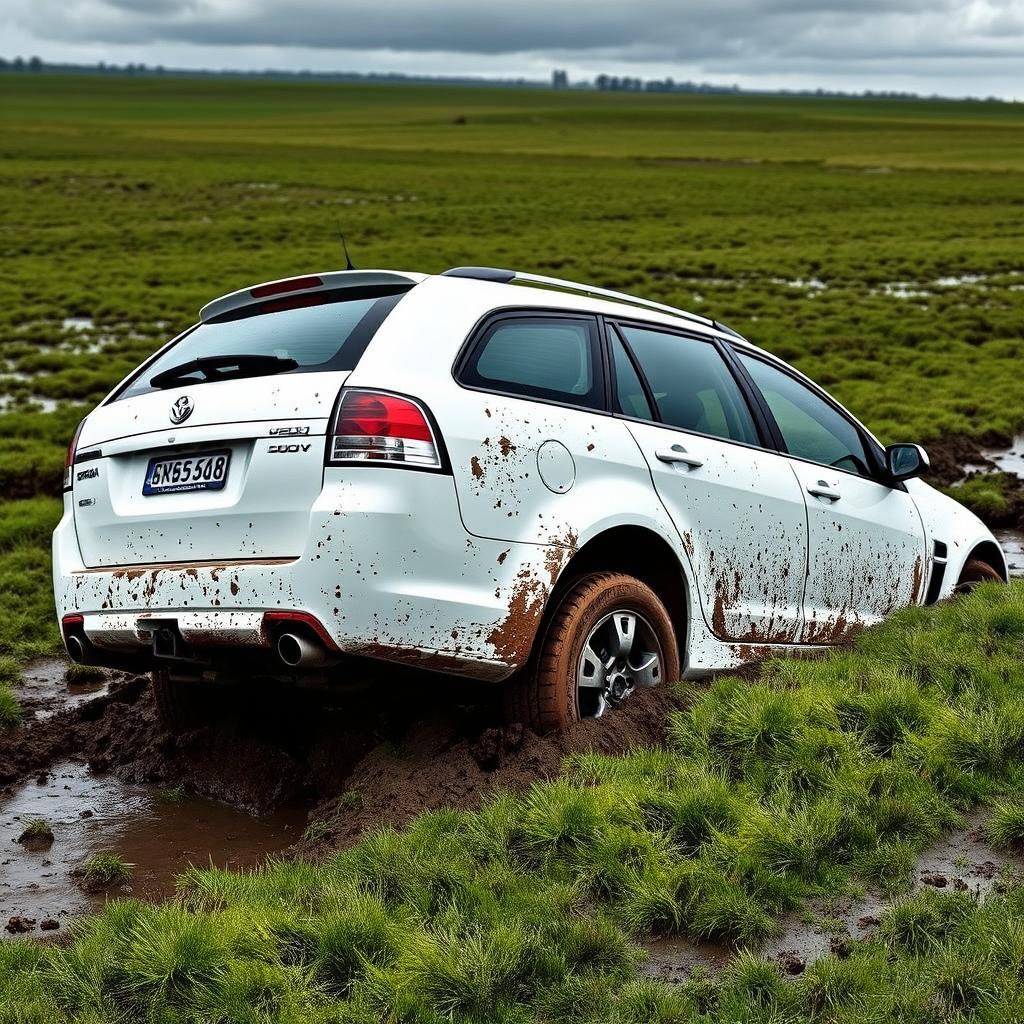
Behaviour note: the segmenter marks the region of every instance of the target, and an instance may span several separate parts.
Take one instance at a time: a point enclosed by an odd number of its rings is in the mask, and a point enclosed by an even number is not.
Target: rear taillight
[[[65,491],[72,487],[73,475],[73,468],[78,440],[80,435],[85,421],[83,420],[78,425],[71,440],[68,445],[66,455],[64,468],[63,487]]]
[[[416,401],[386,393],[353,389],[343,389],[328,444],[327,463],[384,462],[414,467],[441,468],[440,451],[425,409]]]

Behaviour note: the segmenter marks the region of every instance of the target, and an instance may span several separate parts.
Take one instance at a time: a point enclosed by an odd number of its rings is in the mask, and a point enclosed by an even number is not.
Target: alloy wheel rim
[[[650,623],[635,610],[616,609],[601,618],[589,633],[579,659],[576,682],[577,711],[580,718],[599,718],[610,707],[619,707],[638,687],[651,688],[661,682],[663,658],[660,644]]]

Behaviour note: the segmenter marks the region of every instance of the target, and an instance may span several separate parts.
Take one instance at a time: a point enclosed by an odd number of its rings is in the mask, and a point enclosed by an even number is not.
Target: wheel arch
[[[666,540],[651,528],[634,525],[616,525],[599,532],[581,545],[561,571],[548,599],[534,643],[543,636],[548,620],[564,594],[579,578],[594,572],[620,572],[633,576],[648,585],[663,602],[674,627],[681,660],[683,659],[691,617],[690,583],[678,554]]]
[[[966,557],[957,574],[958,578],[967,562],[973,560],[978,560],[992,567],[1002,578],[1004,582],[1008,582],[1008,571],[1004,555],[998,544],[991,540],[985,540],[975,545]]]

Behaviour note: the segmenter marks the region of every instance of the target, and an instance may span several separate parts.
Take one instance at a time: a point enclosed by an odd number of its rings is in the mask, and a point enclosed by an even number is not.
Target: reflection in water
[[[998,530],[994,532],[1003,549],[1007,562],[1010,576],[1024,577],[1024,532],[1011,530]]]

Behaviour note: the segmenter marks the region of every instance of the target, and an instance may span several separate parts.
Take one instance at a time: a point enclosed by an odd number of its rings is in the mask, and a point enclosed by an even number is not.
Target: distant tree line
[[[274,69],[255,70],[169,69],[161,65],[150,66],[140,62],[121,65],[100,62],[96,64],[49,63],[36,56],[25,58],[18,56],[10,60],[0,57],[0,73],[41,73],[133,75],[173,75],[183,77],[221,77],[350,82],[516,87],[660,93],[688,93],[764,95],[803,97],[926,100],[951,99],[937,94],[926,96],[906,91],[866,90],[858,92],[812,89],[803,90],[742,88],[736,84],[728,85],[675,80],[671,77],[656,79],[600,74],[591,82],[583,80],[570,83],[568,73],[561,69],[554,70],[550,82],[522,77],[497,79],[488,77],[411,75],[397,72],[326,72],[305,70],[293,71]],[[1003,99],[991,96],[983,98],[985,102],[1002,103]],[[968,101],[978,101],[981,97],[961,97]]]
[[[600,73],[594,80],[594,86],[600,91],[667,92],[739,93],[743,90],[737,85],[718,85],[707,83],[698,83],[690,81],[677,82],[672,78],[644,80],[640,78],[624,76],[612,76]]]

